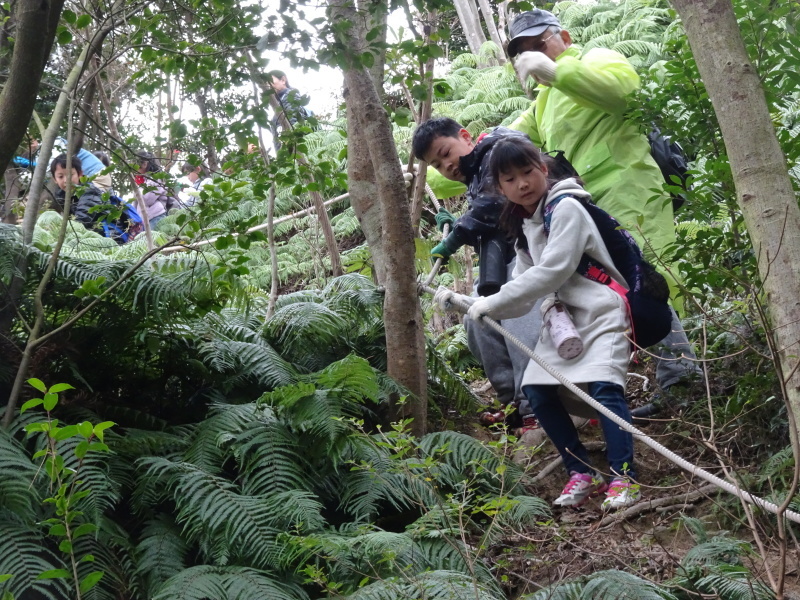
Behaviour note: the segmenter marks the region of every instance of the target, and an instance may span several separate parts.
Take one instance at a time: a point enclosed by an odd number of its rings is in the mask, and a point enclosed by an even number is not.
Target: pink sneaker
[[[614,478],[607,492],[606,497],[602,503],[602,509],[607,510],[612,510],[631,506],[640,500],[641,496],[640,486],[626,478]]]
[[[572,472],[569,480],[558,498],[554,501],[554,505],[565,507],[579,507],[591,497],[595,497],[606,491],[608,487],[603,478],[597,474],[582,473]]]

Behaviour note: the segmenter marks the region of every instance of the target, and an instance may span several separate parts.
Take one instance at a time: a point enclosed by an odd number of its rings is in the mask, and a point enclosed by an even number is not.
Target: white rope
[[[532,350],[496,321],[484,315],[481,319],[483,325],[488,325],[509,340],[563,385],[596,410],[657,452],[693,475],[705,480],[751,504],[758,506],[773,514],[779,513],[777,505],[742,490],[737,486],[716,476],[689,462],[648,436],[601,404],[548,364]],[[800,523],[800,513],[788,509],[783,512],[784,517],[796,523]],[[463,312],[467,312],[469,304],[455,298],[450,301]],[[435,290],[425,285],[421,290],[434,295]]]

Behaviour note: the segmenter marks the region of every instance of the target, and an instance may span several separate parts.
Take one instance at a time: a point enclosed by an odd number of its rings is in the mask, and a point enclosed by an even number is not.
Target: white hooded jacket
[[[518,250],[514,278],[505,284],[498,293],[486,299],[489,316],[494,319],[506,319],[520,316],[530,311],[537,299],[556,293],[567,308],[584,344],[583,353],[574,359],[561,359],[548,334],[544,333],[536,348],[537,354],[574,383],[606,381],[625,386],[630,347],[626,334],[629,330],[629,319],[623,298],[607,286],[588,279],[576,271],[583,253],[601,262],[614,279],[625,286],[625,280],[615,268],[594,221],[577,199],[563,198],[552,212],[549,237],[545,235],[543,224],[543,208],[557,197],[566,194],[588,199],[590,195],[573,179],[568,179],[555,184],[532,216],[523,222],[523,230],[530,250]],[[531,360],[526,371],[521,385],[541,384],[558,385],[557,381]]]

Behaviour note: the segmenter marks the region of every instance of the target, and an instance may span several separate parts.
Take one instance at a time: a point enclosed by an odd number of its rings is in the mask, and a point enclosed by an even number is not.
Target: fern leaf
[[[242,567],[216,567],[205,565],[200,565],[185,570],[166,581],[152,600],[251,600],[255,598],[274,600],[307,600],[308,596],[297,585],[287,585],[265,571]]]
[[[14,523],[15,517],[7,512],[0,512],[0,574],[10,574],[14,576],[0,586],[0,591],[9,592],[14,598],[24,598],[31,594],[39,594],[48,600],[59,600],[70,597],[65,580],[38,580],[37,578],[42,572],[65,567],[47,548],[40,534],[20,525]]]

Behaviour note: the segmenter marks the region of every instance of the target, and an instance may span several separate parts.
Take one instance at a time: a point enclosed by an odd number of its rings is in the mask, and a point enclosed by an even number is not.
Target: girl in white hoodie
[[[459,296],[461,300],[472,303],[468,315],[478,323],[484,315],[496,320],[518,317],[531,310],[537,299],[544,297],[543,311],[557,301],[568,311],[584,346],[580,354],[569,358],[562,357],[550,336],[545,330],[536,348],[537,354],[572,382],[586,385],[589,395],[629,423],[630,415],[624,393],[629,354],[629,319],[624,298],[606,285],[589,279],[577,271],[584,254],[602,265],[614,280],[627,287],[624,279],[616,269],[594,221],[580,202],[591,199],[575,177],[557,181],[548,178],[548,168],[542,153],[527,139],[509,138],[496,143],[489,169],[509,202],[501,219],[511,235],[518,235],[517,264],[513,278],[494,295],[477,299]],[[609,487],[602,475],[594,470],[576,429],[559,397],[560,383],[531,360],[523,378],[522,391],[530,401],[534,414],[560,453],[570,477],[561,494],[555,501],[556,506],[579,506],[590,498],[606,492],[602,508],[613,509],[631,505],[639,499],[639,487],[635,482],[632,436],[607,418],[600,415],[612,480]],[[436,299],[444,306],[456,294],[442,288]],[[551,231],[546,235],[544,227],[545,208],[555,201],[549,213]]]

